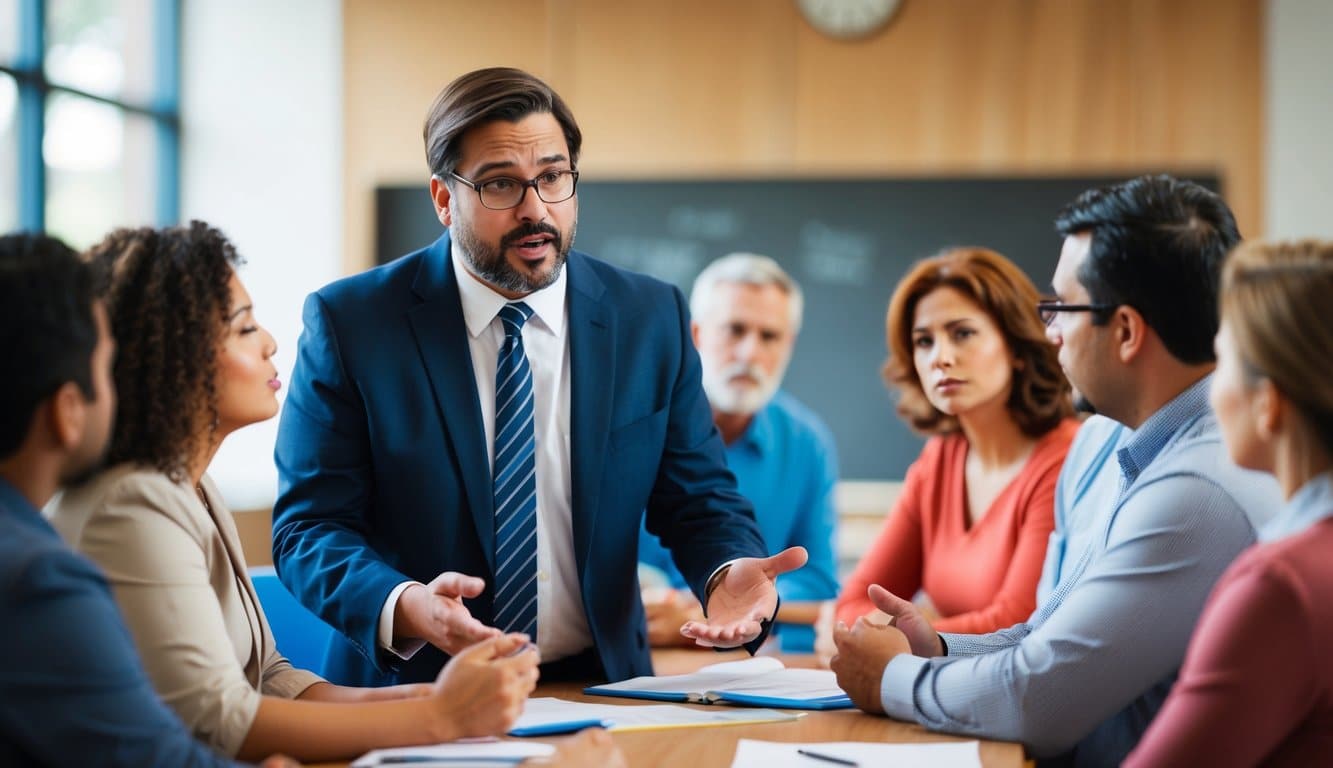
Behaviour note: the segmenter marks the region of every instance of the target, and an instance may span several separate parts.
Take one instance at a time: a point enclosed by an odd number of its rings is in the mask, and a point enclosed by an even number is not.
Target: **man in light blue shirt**
[[[810,559],[804,568],[778,576],[777,588],[781,601],[775,631],[784,652],[811,652],[820,603],[836,598],[834,490],[838,473],[833,437],[818,416],[790,395],[778,390],[802,322],[801,289],[774,260],[754,254],[737,253],[720,258],[701,271],[691,291],[692,334],[701,359],[703,386],[724,444],[727,466],[736,476],[740,493],[753,504],[760,529],[770,553],[798,545],[806,547]],[[646,589],[644,597],[652,645],[693,644],[678,632],[683,623],[703,615],[660,541],[641,527],[639,563],[659,570],[668,589]]]
[[[1085,546],[1072,541],[1051,591],[1028,622],[988,635],[936,634],[907,601],[873,586],[870,597],[895,619],[895,628],[865,624],[834,629],[838,652],[832,663],[840,683],[861,708],[948,732],[1022,742],[1042,764],[1118,765],[1137,742],[1164,700],[1181,662],[1194,625],[1212,585],[1235,556],[1253,541],[1262,516],[1281,505],[1272,480],[1231,464],[1206,398],[1217,322],[1216,292],[1222,259],[1239,238],[1232,215],[1218,196],[1191,183],[1156,175],[1085,193],[1060,213],[1055,224],[1065,240],[1053,282],[1057,298],[1040,307],[1065,372],[1087,403],[1107,418],[1091,425],[1115,441],[1099,463],[1094,440],[1080,446],[1093,454],[1062,471],[1065,492],[1082,493],[1076,530],[1091,530]]]

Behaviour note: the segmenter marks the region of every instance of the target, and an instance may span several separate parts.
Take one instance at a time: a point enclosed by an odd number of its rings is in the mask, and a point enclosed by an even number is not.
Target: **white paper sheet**
[[[698,709],[675,705],[622,705],[575,702],[549,697],[539,697],[528,700],[523,714],[515,724],[515,728],[533,727],[580,720],[603,720],[609,731],[638,730],[692,726],[727,725],[745,723],[795,720],[804,713],[751,708],[743,709],[718,708]]]
[[[352,763],[350,768],[365,768],[382,765],[402,765],[411,768],[429,768],[434,765],[443,768],[470,768],[477,766],[484,768],[496,768],[503,765],[514,765],[530,757],[544,757],[554,753],[556,747],[540,742],[485,739],[456,742],[434,745],[373,750],[365,754]]]
[[[736,753],[730,768],[849,768],[842,764],[799,754],[801,749],[851,762],[864,767],[892,766],[896,768],[980,768],[979,744],[975,741],[965,742],[894,744],[855,742],[788,743],[741,739],[738,743]]]

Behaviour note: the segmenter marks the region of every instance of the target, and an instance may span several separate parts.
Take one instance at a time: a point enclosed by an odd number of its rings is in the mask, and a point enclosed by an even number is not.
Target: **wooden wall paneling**
[[[584,170],[617,176],[713,175],[762,172],[789,162],[795,107],[790,86],[793,70],[792,50],[797,19],[792,12],[775,12],[773,0],[679,0],[669,3],[624,2],[620,0],[572,0],[562,5],[570,43],[562,47],[564,92],[585,131]]]
[[[374,188],[385,181],[406,182],[428,179],[421,131],[428,106],[441,88],[458,75],[483,66],[515,66],[549,78],[548,13],[546,0],[392,0],[343,0],[344,41],[344,264],[349,273],[373,264]]]
[[[430,99],[447,80],[472,68],[500,63],[523,67],[549,80],[569,101],[585,131],[584,170],[604,177],[935,174],[1132,173],[1151,168],[1220,171],[1243,233],[1262,233],[1262,0],[906,0],[890,27],[863,41],[837,41],[813,31],[788,0],[679,0],[667,3],[632,0],[394,0],[345,0],[345,227],[348,270],[371,263],[374,185],[424,179],[419,126]]]

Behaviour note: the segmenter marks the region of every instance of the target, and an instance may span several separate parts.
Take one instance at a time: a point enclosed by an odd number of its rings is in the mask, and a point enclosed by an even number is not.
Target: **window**
[[[167,225],[179,220],[179,127],[178,96],[179,0],[0,0],[0,187],[0,232],[16,229],[45,230],[82,249],[116,226]]]

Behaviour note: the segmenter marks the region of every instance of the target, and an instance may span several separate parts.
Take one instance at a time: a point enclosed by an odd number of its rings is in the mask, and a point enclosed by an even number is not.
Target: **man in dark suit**
[[[435,98],[424,129],[434,208],[449,232],[433,244],[387,265],[325,287],[308,298],[292,386],[282,416],[276,454],[281,479],[273,529],[275,566],[292,593],[351,640],[331,646],[324,672],[339,682],[369,684],[432,679],[446,655],[501,629],[528,632],[543,653],[545,677],[621,678],[652,673],[636,571],[639,521],[664,543],[708,613],[706,621],[686,623],[680,631],[703,645],[757,647],[777,609],[776,575],[802,566],[807,554],[796,547],[768,558],[750,506],[737,492],[701,386],[684,297],[671,286],[600,262],[571,249],[577,222],[576,183],[581,134],[566,104],[545,83],[518,69],[486,69],[460,76]]]
[[[0,766],[229,766],[234,764],[193,740],[180,720],[156,697],[104,579],[90,562],[70,550],[38,512],[62,483],[94,468],[105,451],[116,402],[110,373],[113,350],[106,311],[95,299],[90,269],[59,241],[39,235],[0,236],[0,355],[7,369],[0,381],[0,624],[6,628],[0,635]],[[265,765],[292,764],[275,758]]]

